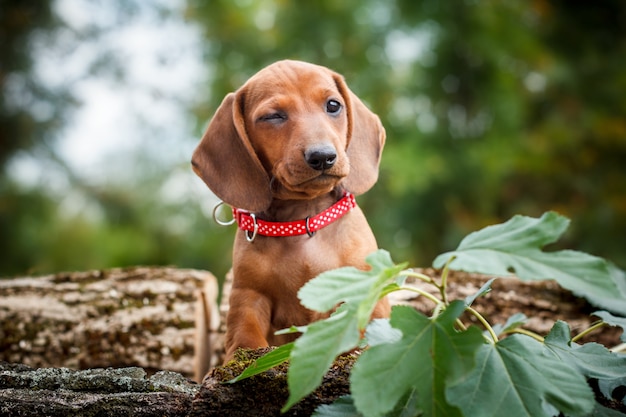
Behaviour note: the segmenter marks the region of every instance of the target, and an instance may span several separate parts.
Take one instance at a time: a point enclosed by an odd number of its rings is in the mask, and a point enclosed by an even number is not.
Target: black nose
[[[329,169],[334,165],[337,159],[337,156],[335,148],[329,145],[321,145],[312,147],[305,151],[304,157],[308,165],[312,168],[316,170],[321,171]]]

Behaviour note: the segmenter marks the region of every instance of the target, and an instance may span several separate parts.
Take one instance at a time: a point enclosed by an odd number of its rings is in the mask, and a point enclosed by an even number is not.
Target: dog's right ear
[[[271,203],[270,179],[250,144],[245,127],[242,108],[243,98],[241,93],[229,93],[224,99],[216,112],[192,157],[192,166],[194,171],[207,185],[215,195],[231,206],[256,212],[265,210]]]

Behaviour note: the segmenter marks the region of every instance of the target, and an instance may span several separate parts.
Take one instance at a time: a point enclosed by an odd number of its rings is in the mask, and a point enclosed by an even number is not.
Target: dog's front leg
[[[270,329],[271,323],[271,304],[268,298],[256,291],[249,289],[233,288],[229,301],[230,308],[226,320],[227,325],[225,339],[225,362],[231,360],[236,349],[240,347],[256,349],[256,348],[269,346],[267,339],[267,335]]]

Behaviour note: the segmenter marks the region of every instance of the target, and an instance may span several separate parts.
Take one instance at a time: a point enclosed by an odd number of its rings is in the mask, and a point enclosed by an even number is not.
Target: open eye
[[[338,101],[334,99],[329,99],[326,103],[326,112],[329,114],[334,115],[338,115],[343,107],[341,103]]]

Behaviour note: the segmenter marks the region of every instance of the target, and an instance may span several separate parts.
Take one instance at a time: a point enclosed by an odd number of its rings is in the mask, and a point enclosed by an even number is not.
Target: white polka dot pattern
[[[273,222],[257,219],[246,210],[233,208],[233,214],[240,228],[245,231],[254,232],[256,222],[258,228],[257,234],[265,236],[294,236],[307,234],[311,235],[320,229],[339,219],[357,205],[353,194],[346,192],[343,197],[339,201],[329,208],[313,217],[301,220],[286,222]]]

